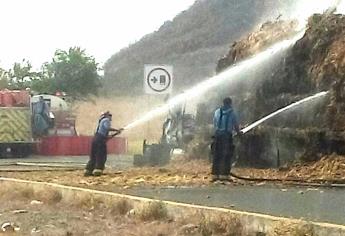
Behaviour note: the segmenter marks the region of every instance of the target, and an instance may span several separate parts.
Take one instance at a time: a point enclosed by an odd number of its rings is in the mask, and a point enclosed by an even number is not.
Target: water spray
[[[261,119],[256,121],[250,125],[245,128],[244,128],[241,130],[243,134],[244,134],[248,132],[254,128],[258,126],[262,123],[272,118],[285,111],[293,108],[302,104],[316,99],[324,96],[328,94],[328,91],[324,91],[308,97],[296,102],[291,104],[272,113],[266,116]]]
[[[267,60],[279,52],[288,48],[294,44],[298,40],[303,36],[305,30],[303,30],[290,39],[284,40],[276,44],[264,51],[252,57],[237,64],[232,65],[229,69],[217,75],[206,80],[201,82],[195,86],[185,91],[185,92],[174,97],[165,104],[155,109],[150,111],[144,115],[140,118],[136,120],[124,127],[124,130],[128,130],[140,125],[154,118],[164,114],[174,107],[188,100],[196,98],[204,94],[208,91],[226,82],[234,80],[244,71],[248,70],[257,65]]]
[[[225,82],[236,79],[238,75],[242,72],[247,70],[260,63],[271,58],[275,54],[290,47],[292,45],[304,35],[305,29],[303,26],[303,29],[292,38],[277,43],[271,47],[264,51],[250,58],[232,66],[225,71],[213,77],[209,78],[184,92],[184,93],[178,95],[173,98],[165,104],[157,108],[152,110],[145,114],[140,118],[127,125],[122,129],[128,130],[140,125],[156,117],[160,116],[164,114],[177,105],[182,103],[187,100],[196,98],[202,95],[206,92],[220,85]],[[317,9],[313,9],[313,13],[326,10],[333,7],[337,7],[345,2],[344,0],[333,0],[330,2],[326,3],[323,1],[318,2]],[[271,116],[262,121],[261,120],[257,121],[259,124],[253,124],[244,129],[244,132],[248,132],[249,130],[253,128],[252,125],[256,126],[268,119],[278,114],[271,114]],[[325,94],[321,93],[314,96],[322,96]],[[291,106],[295,106],[299,104],[291,104]],[[277,111],[279,115],[279,113],[284,111]],[[302,103],[307,101],[299,101]],[[309,0],[307,5],[310,5]],[[309,16],[310,14],[305,12]],[[285,108],[286,110],[290,108]]]
[[[266,121],[278,115],[283,112],[303,104],[321,98],[325,96],[329,93],[328,91],[324,91],[316,94],[303,99],[293,103],[274,112],[258,120],[246,127],[241,130],[242,134],[244,134],[248,132],[261,124]],[[254,180],[252,179],[247,179],[236,175],[232,173],[230,173],[233,177],[246,180]],[[237,159],[232,163],[232,167],[234,167],[237,163],[238,159]]]
[[[299,24],[299,25],[302,29],[305,25],[307,21],[310,16],[316,13],[333,13],[337,8],[338,12],[344,12],[344,7],[345,1],[343,0],[315,0],[311,2],[310,0],[298,0],[296,4],[294,12],[295,12],[292,16],[298,20]]]

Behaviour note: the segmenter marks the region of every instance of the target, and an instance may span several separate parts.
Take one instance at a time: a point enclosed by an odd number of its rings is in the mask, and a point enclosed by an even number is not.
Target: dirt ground
[[[192,236],[211,235],[243,235],[243,228],[238,219],[233,216],[223,213],[212,217],[197,213],[190,215],[176,217],[169,213],[164,203],[158,202],[148,203],[141,206],[134,207],[125,199],[121,200],[111,199],[106,200],[90,196],[74,196],[73,198],[65,199],[59,190],[47,188],[41,190],[33,189],[29,187],[14,187],[9,184],[2,183],[0,190],[0,235],[52,235],[56,236],[89,235],[109,235],[134,236],[138,235],[143,236],[178,236],[188,235]],[[6,224],[10,224],[7,228],[3,227]]]
[[[1,172],[0,176],[7,177],[38,181],[42,181],[102,190],[113,191],[118,191],[122,189],[127,189],[132,187],[145,186],[202,186],[211,185],[210,178],[210,163],[202,160],[188,160],[181,157],[173,161],[168,165],[164,167],[153,167],[133,168],[121,171],[114,169],[107,169],[104,176],[96,177],[83,177],[83,170],[71,171],[50,171],[28,172]],[[236,175],[249,178],[278,179],[283,181],[278,183],[298,182],[299,181],[313,183],[345,183],[345,157],[341,156],[329,156],[321,159],[320,161],[307,164],[296,164],[289,168],[273,169],[234,168],[233,171]],[[233,184],[254,184],[261,181],[251,182],[235,179]]]
[[[61,195],[55,190],[46,189],[45,192],[36,192],[32,189],[17,189],[7,184],[1,184],[0,191],[0,224],[11,222],[20,228],[14,235],[144,235],[158,235],[162,236],[175,235],[242,235],[242,225],[235,219],[228,215],[218,215],[213,218],[206,218],[202,215],[175,219],[166,212],[163,206],[159,205],[152,209],[140,212],[125,202],[103,202],[102,200],[82,198],[78,197],[73,199],[62,199]],[[180,157],[171,162],[167,167],[155,167],[133,168],[121,171],[114,169],[107,169],[105,175],[98,177],[83,177],[83,171],[45,171],[23,172],[1,172],[0,176],[31,180],[48,182],[108,191],[120,192],[129,188],[141,186],[203,186],[210,185],[210,165],[207,161],[197,160],[190,160]],[[299,178],[304,181],[310,182],[323,180],[325,182],[333,180],[345,181],[345,156],[328,156],[317,162],[301,165],[297,164],[289,168],[283,168],[279,170],[266,170],[237,168],[233,170],[237,175],[259,178],[279,178],[283,179]],[[292,227],[278,227],[271,235],[286,235],[287,230]],[[243,184],[256,184],[259,182],[248,182],[236,180],[230,185]],[[12,235],[7,232],[3,233],[0,229],[0,235]],[[299,226],[292,229],[300,232]],[[310,235],[308,234],[290,234],[294,235]]]
[[[35,194],[29,188],[12,194],[2,192],[0,204],[0,224],[10,223],[19,230],[14,232],[10,226],[4,233],[0,231],[0,235],[52,235],[56,236],[89,235],[151,235],[184,235],[179,233],[183,228],[185,223],[182,218],[177,221],[170,219],[164,213],[150,212],[151,218],[144,218],[150,215],[145,215],[131,216],[129,212],[132,208],[123,203],[119,209],[120,204],[109,206],[101,202],[95,203],[86,199],[80,199],[76,202],[67,203],[59,198],[53,199],[47,198],[42,201],[36,199],[41,198]],[[197,236],[202,234],[193,234]]]
[[[200,185],[204,185],[209,183],[209,168],[210,166],[208,162],[199,160],[183,162],[185,160],[177,160],[165,167],[155,167],[133,168],[121,171],[114,169],[106,169],[104,176],[83,178],[83,171],[79,170],[75,171],[58,171],[20,172],[1,172],[0,176],[5,177],[11,177],[15,178],[49,182],[77,186],[106,190],[117,190],[123,188],[128,188],[136,186],[151,186]]]
[[[273,226],[271,232],[265,233],[253,232],[249,235],[238,218],[230,213],[204,214],[200,212],[192,212],[182,216],[176,216],[169,212],[163,202],[153,202],[134,207],[127,199],[106,199],[89,195],[76,195],[72,197],[63,196],[59,190],[52,188],[36,189],[26,186],[13,186],[9,183],[2,183],[0,190],[0,235],[32,235],[77,236],[85,235],[158,236],[226,236],[230,235],[243,236],[252,236],[256,235],[269,236],[296,235],[314,235],[312,229],[303,223],[291,225],[280,223]]]
[[[341,156],[333,154],[335,155],[324,156],[318,161],[306,163],[297,163],[289,167],[283,167],[279,169],[265,169],[261,170],[253,169],[242,169],[237,173],[241,173],[244,176],[256,177],[267,178],[277,178],[285,180],[289,180],[293,179],[302,180],[306,182],[338,183],[345,183],[345,156]]]

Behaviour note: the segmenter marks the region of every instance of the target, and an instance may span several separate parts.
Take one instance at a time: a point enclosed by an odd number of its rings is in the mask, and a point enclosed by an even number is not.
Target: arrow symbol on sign
[[[155,83],[159,80],[155,77],[154,77],[150,80],[154,83]]]

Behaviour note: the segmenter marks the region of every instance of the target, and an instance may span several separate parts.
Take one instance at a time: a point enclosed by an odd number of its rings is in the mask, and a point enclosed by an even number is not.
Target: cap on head
[[[110,117],[113,115],[108,111],[104,111],[106,112],[102,112],[100,116],[100,120],[101,119],[105,117]]]
[[[105,111],[101,113],[101,116],[105,116],[109,114],[111,112],[107,111]]]
[[[226,97],[225,99],[224,97],[223,104],[225,106],[231,106],[232,104],[232,99],[230,97]]]

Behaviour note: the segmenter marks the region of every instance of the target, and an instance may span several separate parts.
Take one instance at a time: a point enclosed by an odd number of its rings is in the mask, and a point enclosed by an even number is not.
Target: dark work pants
[[[215,138],[213,149],[213,158],[212,175],[228,175],[230,174],[231,166],[231,162],[234,150],[233,142],[231,134],[223,134],[221,135],[217,135]]]
[[[86,170],[90,171],[91,172],[95,169],[97,169],[104,170],[107,157],[107,153],[106,138],[100,134],[96,134],[93,139],[92,142],[91,147],[90,158],[86,166]]]

